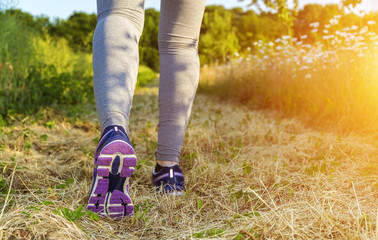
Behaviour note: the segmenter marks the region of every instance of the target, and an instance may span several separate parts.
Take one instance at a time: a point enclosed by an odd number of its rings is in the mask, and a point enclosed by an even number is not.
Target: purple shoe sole
[[[133,148],[127,143],[121,140],[115,140],[106,145],[100,152],[100,153],[96,158],[95,163],[97,166],[94,170],[94,180],[91,193],[89,198],[88,209],[102,216],[109,216],[113,218],[121,218],[133,214],[134,207],[131,199],[129,195],[129,188],[128,179],[132,174],[137,161]]]

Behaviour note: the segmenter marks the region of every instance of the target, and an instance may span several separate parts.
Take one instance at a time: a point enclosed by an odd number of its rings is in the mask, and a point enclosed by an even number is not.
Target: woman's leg
[[[160,165],[171,165],[179,162],[179,158],[184,137],[190,115],[193,102],[198,85],[199,75],[198,38],[199,39],[200,28],[205,8],[205,0],[162,0],[161,5],[159,33],[160,73],[159,100],[159,119],[158,142],[157,159]]]
[[[97,0],[98,20],[94,36],[93,47],[93,58],[94,86],[96,105],[102,130],[102,135],[95,153],[95,162],[96,166],[93,173],[93,182],[88,201],[88,209],[103,215],[115,218],[120,218],[133,213],[133,204],[129,194],[129,187],[128,180],[131,176],[137,161],[134,150],[127,135],[129,117],[138,71],[138,41],[142,32],[144,17],[144,0]]]
[[[93,59],[94,91],[97,111],[102,131],[107,127],[111,125],[117,125],[121,126],[128,132],[129,115],[132,104],[132,101],[137,78],[139,62],[138,47],[138,43],[143,29],[144,17],[144,0],[97,0],[97,8],[98,20],[94,35],[93,44]]]

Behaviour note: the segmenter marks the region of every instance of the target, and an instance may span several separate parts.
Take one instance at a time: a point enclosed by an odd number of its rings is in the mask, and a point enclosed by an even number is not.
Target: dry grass
[[[188,191],[184,197],[168,197],[155,194],[150,184],[150,179],[157,136],[157,90],[153,88],[144,88],[137,93],[132,115],[132,138],[139,159],[136,171],[131,180],[131,192],[136,211],[135,215],[119,222],[108,219],[93,220],[86,214],[74,222],[53,211],[59,208],[78,209],[79,205],[86,205],[91,184],[94,151],[99,134],[94,107],[89,105],[88,111],[76,119],[56,112],[42,112],[34,118],[10,127],[3,127],[0,137],[0,157],[2,176],[11,190],[8,196],[8,188],[1,188],[0,207],[4,212],[0,215],[0,239],[188,239],[192,238],[247,239],[378,239],[378,150],[377,139],[351,136],[343,137],[328,133],[315,132],[304,127],[296,120],[278,120],[266,112],[251,111],[243,107],[214,100],[202,95],[197,96],[183,151],[182,163],[186,176]]]

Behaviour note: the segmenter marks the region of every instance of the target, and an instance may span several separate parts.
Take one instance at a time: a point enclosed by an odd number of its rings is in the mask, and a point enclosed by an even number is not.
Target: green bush
[[[41,36],[25,26],[17,17],[3,12],[0,16],[0,115],[6,119],[8,114],[13,112],[26,114],[30,114],[43,106],[54,104],[72,104],[85,102],[93,98],[92,81],[91,55],[84,53],[74,53],[67,45],[67,41],[53,41],[47,36]]]

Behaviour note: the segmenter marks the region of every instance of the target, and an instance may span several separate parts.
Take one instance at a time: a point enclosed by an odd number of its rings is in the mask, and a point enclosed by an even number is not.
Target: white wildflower
[[[312,74],[308,74],[304,77],[307,79],[311,79],[312,76],[310,75]]]
[[[306,63],[308,64],[312,64],[313,63],[313,59],[309,58],[310,59],[307,59]]]
[[[325,27],[326,28],[330,28],[332,26],[330,24],[326,24]]]
[[[368,27],[366,26],[363,28],[362,28],[360,32],[359,33],[359,34],[363,34],[367,32],[368,32]]]
[[[300,36],[301,39],[305,39],[309,36],[305,35]]]
[[[317,28],[319,27],[319,22],[312,22],[314,23],[310,23],[310,27]]]
[[[323,33],[328,34],[330,32],[327,30],[323,30]]]
[[[291,38],[290,37],[289,35],[285,35],[281,37],[283,40],[287,40]]]
[[[330,24],[333,25],[337,25],[339,22],[339,20],[334,18],[330,20]]]
[[[270,41],[268,44],[268,46],[273,47],[274,45],[274,43]]]
[[[351,27],[351,30],[357,30],[358,28],[358,26],[354,25]]]
[[[367,22],[368,25],[372,25],[376,24],[376,21],[372,20]]]

